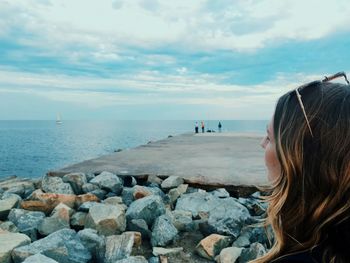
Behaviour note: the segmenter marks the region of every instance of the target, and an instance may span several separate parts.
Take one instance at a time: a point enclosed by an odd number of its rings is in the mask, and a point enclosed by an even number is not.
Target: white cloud
[[[292,39],[301,40],[319,39],[337,31],[347,30],[350,22],[350,6],[346,0],[303,1],[299,0],[223,1],[171,1],[163,0],[143,1],[124,1],[120,0],[108,1],[93,1],[75,0],[53,1],[49,4],[32,0],[23,1],[13,0],[2,2],[0,24],[2,35],[14,26],[23,27],[27,31],[37,35],[35,45],[49,45],[53,48],[59,48],[67,44],[80,44],[100,49],[100,45],[104,44],[113,50],[122,46],[156,47],[173,44],[190,49],[202,49],[206,50],[221,49],[248,51],[260,48],[280,40]]]

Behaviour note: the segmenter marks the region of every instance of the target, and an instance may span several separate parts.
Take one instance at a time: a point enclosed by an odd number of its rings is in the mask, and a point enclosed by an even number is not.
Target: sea
[[[129,149],[154,141],[181,134],[194,132],[195,121],[185,120],[153,121],[149,120],[97,121],[78,121],[68,120],[58,124],[54,121],[19,121],[0,121],[0,179],[6,177],[14,175],[27,178],[36,178],[40,177],[50,170],[62,168],[68,165],[112,153],[116,151]],[[267,120],[223,120],[222,125],[222,132],[252,133],[263,135],[266,130]],[[218,132],[218,126],[219,120],[210,120],[204,122],[207,129]]]

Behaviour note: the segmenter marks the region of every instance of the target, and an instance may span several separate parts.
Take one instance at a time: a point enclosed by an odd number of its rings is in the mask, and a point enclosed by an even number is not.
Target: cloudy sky
[[[299,84],[339,71],[350,72],[350,6],[347,0],[238,0],[173,0],[0,0],[0,119],[54,119],[58,112],[65,119],[270,119],[276,99],[285,92]]]

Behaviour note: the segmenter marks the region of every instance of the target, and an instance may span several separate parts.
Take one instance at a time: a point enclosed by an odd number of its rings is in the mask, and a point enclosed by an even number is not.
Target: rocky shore
[[[203,262],[240,263],[247,262],[265,253],[271,247],[265,229],[256,225],[264,218],[267,205],[261,201],[259,191],[247,196],[234,196],[223,188],[211,190],[205,190],[185,184],[182,178],[173,175],[163,180],[156,176],[149,176],[140,180],[131,176],[121,176],[105,171],[101,173],[83,173],[77,172],[59,176],[45,175],[41,180],[25,180],[14,177],[0,180],[0,263],[34,262],[47,263],[86,263],[90,262],[105,263],[130,263]]]

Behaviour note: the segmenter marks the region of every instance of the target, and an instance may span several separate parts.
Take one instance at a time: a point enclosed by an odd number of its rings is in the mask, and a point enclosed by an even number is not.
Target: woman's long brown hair
[[[272,262],[280,257],[297,252],[321,247],[323,262],[340,263],[350,262],[350,254],[348,246],[350,242],[350,86],[333,83],[318,83],[304,89],[301,93],[306,112],[310,122],[313,133],[312,138],[294,91],[292,91],[282,96],[277,103],[273,120],[273,125],[277,154],[281,167],[281,174],[269,189],[271,194],[266,198],[269,203],[268,214],[265,225],[271,225],[275,235],[273,246],[266,255],[251,262],[258,263]]]

